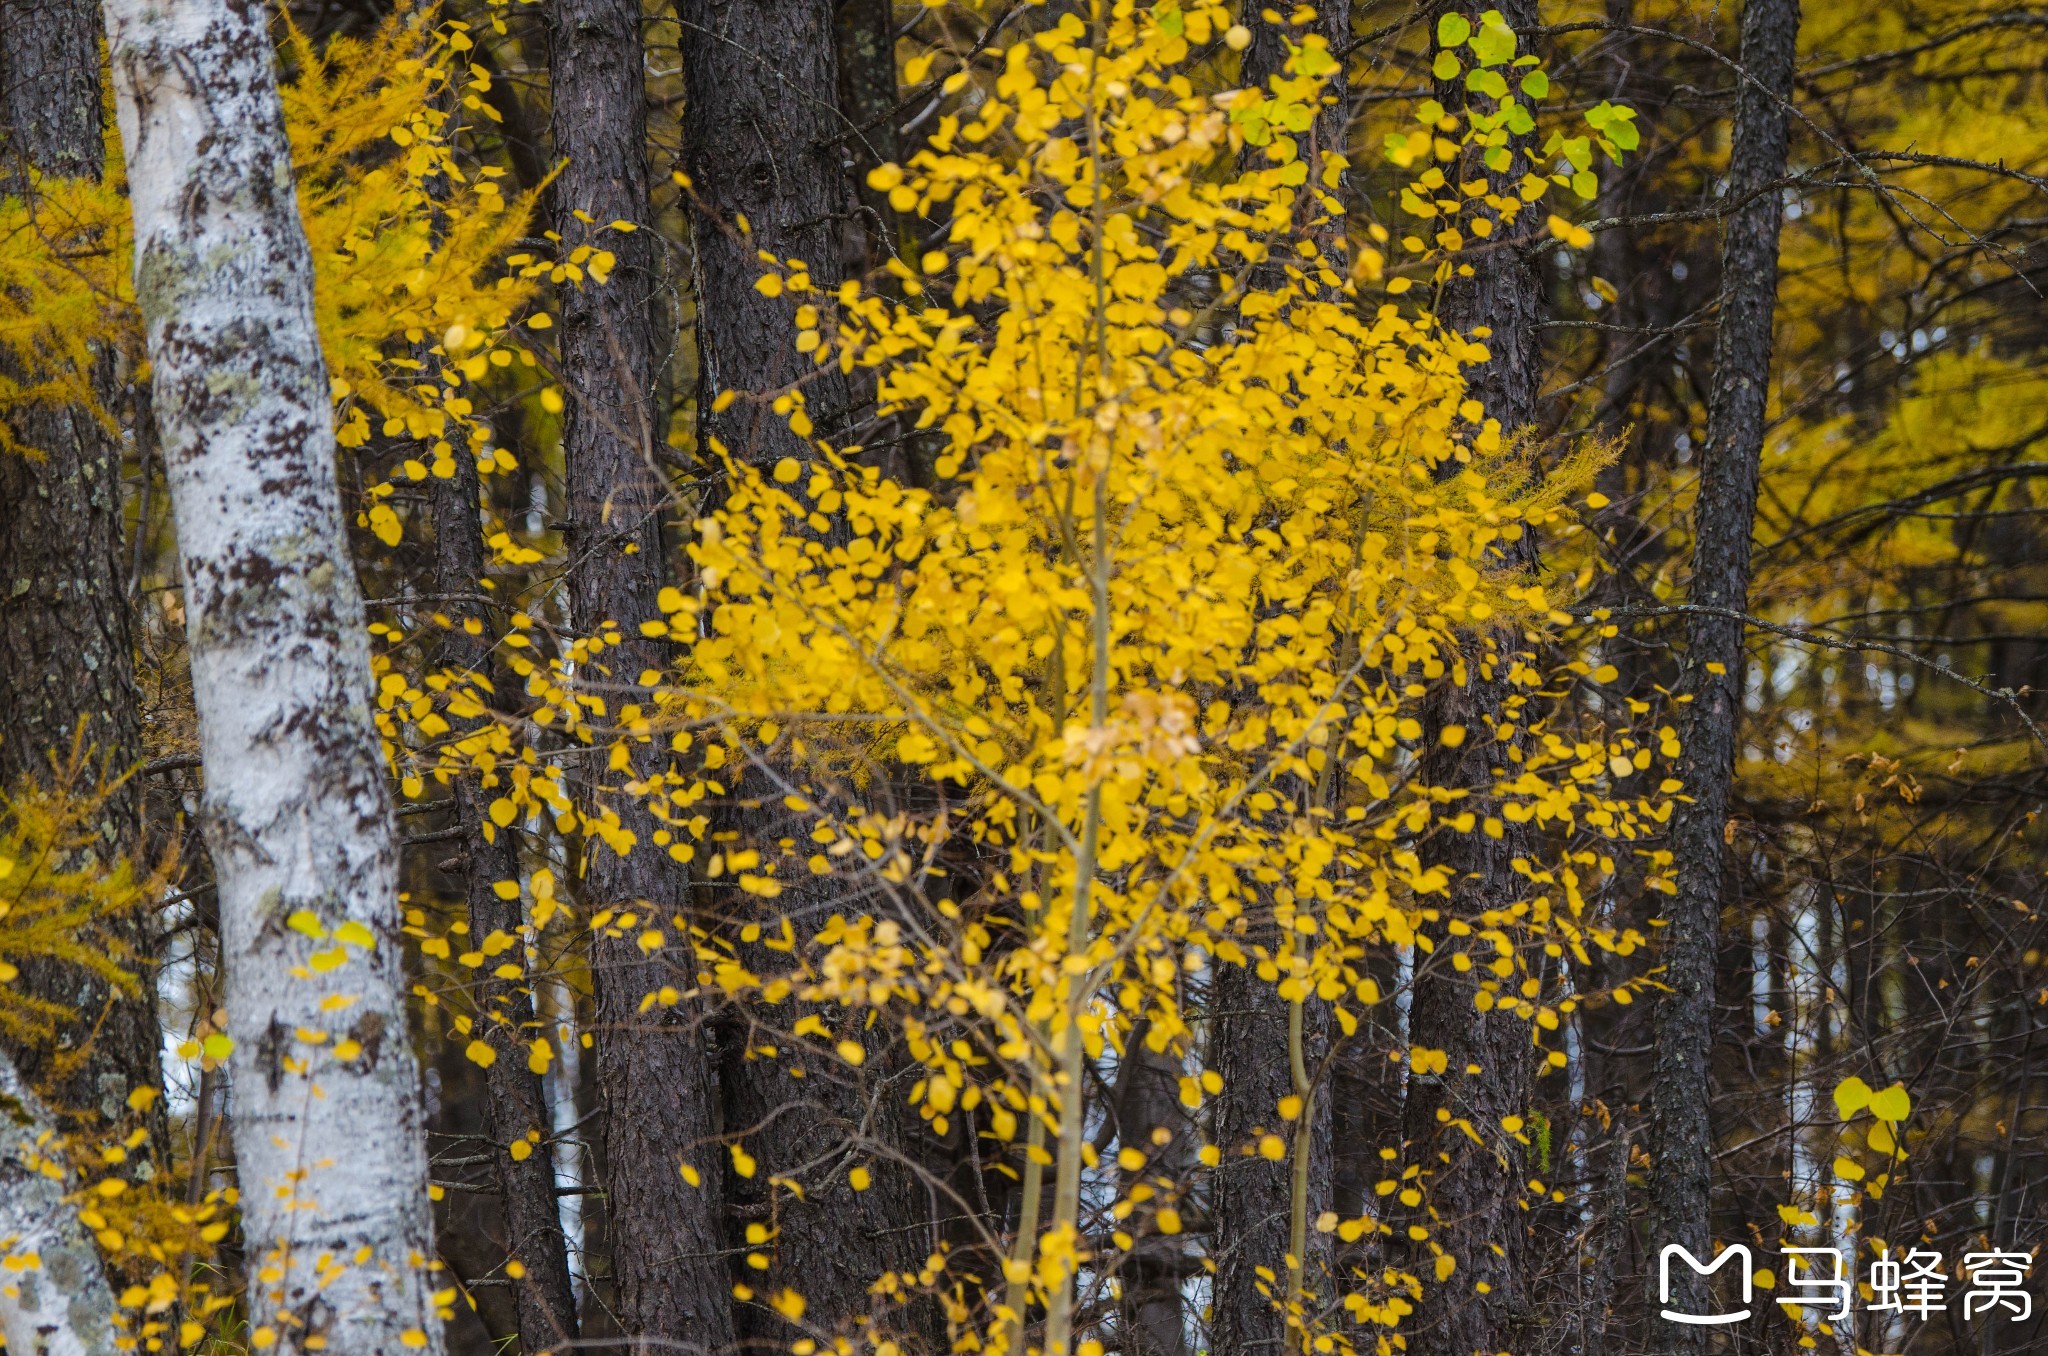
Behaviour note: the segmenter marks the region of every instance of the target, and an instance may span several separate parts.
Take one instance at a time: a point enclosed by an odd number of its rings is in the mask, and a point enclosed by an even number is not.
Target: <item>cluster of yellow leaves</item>
[[[497,117],[483,98],[491,76],[467,57],[474,47],[461,22],[440,23],[432,6],[398,11],[364,38],[337,37],[322,50],[294,26],[287,29],[285,57],[296,76],[281,87],[301,213],[314,257],[317,318],[337,405],[337,426],[343,445],[361,444],[378,427],[429,441],[433,461],[406,475],[452,474],[453,439],[462,432],[476,437],[484,469],[511,468],[510,453],[485,447],[465,383],[533,356],[507,337],[552,265],[508,256],[527,231],[532,199],[505,200],[494,166],[465,173],[451,150],[458,108]],[[28,404],[60,403],[83,407],[112,429],[101,355],[122,354],[133,372],[142,359],[132,284],[132,230],[117,136],[108,131],[106,173],[101,182],[32,177],[25,194],[0,199],[0,405],[0,450],[20,450],[5,415]],[[398,519],[386,504],[369,509],[370,527],[395,542]],[[535,314],[524,323],[541,329],[548,317]],[[390,486],[377,486],[372,499],[388,498]]]
[[[288,31],[286,55],[296,75],[281,89],[301,211],[316,262],[316,301],[324,350],[339,407],[339,434],[345,447],[366,442],[376,413],[386,436],[401,434],[433,443],[434,473],[452,475],[449,429],[473,429],[474,406],[463,386],[514,362],[519,348],[506,342],[513,319],[530,303],[541,265],[505,270],[532,214],[530,198],[507,202],[499,182],[505,170],[488,165],[465,171],[453,149],[459,109],[497,118],[484,98],[492,76],[468,57],[474,46],[460,21],[436,25],[433,10],[394,14],[365,38],[336,37],[320,48],[294,26]]]
[[[720,845],[743,890],[772,898],[784,881],[835,874],[891,915],[834,916],[788,976],[758,976],[721,940],[700,949],[720,990],[855,1005],[890,1005],[925,1073],[911,1097],[937,1132],[977,1108],[998,1138],[1074,1134],[1058,1110],[1079,1056],[1124,1049],[1141,1019],[1155,1050],[1186,1042],[1185,976],[1210,964],[1252,965],[1291,1002],[1328,1001],[1347,1033],[1378,992],[1363,963],[1370,947],[1413,942],[1420,917],[1455,888],[1435,857],[1446,835],[1503,832],[1502,819],[1627,842],[1667,815],[1672,782],[1655,783],[1650,745],[1562,739],[1541,724],[1545,677],[1527,653],[1480,641],[1550,624],[1542,588],[1492,566],[1505,545],[1562,515],[1596,463],[1585,453],[1540,479],[1466,393],[1462,370],[1485,350],[1423,317],[1362,305],[1350,270],[1315,238],[1337,210],[1290,139],[1320,95],[1312,39],[1269,99],[1201,95],[1180,70],[1195,34],[1229,22],[1221,7],[1122,4],[1094,36],[1074,16],[1004,52],[1002,80],[968,120],[944,117],[926,150],[871,177],[899,210],[948,214],[949,244],[896,271],[902,303],[849,284],[821,297],[801,260],[772,260],[760,290],[795,302],[799,352],[875,375],[881,411],[924,438],[941,485],[906,486],[817,434],[798,385],[776,405],[816,454],[763,467],[728,460],[729,497],[697,525],[698,592],[667,591],[642,633],[672,638],[689,656],[675,677],[645,676],[637,737],[718,724],[710,759],[635,783],[678,823],[705,798],[754,784],[800,814],[824,802],[809,840]],[[1474,937],[1495,953],[1481,1000],[1557,1026],[1517,958],[1517,938],[1539,929],[1570,944],[1635,945],[1584,926],[1586,885],[1614,868],[1603,851],[1561,847],[1555,863],[1524,862],[1529,894]],[[1432,687],[1502,679],[1515,691],[1500,729],[1431,728]],[[971,840],[997,864],[978,901],[918,903],[946,840]],[[1469,740],[1500,764],[1482,814],[1465,787],[1425,785],[1419,754]],[[1052,1301],[1080,1255],[1071,1219],[1057,1218],[1012,1269]],[[854,788],[877,781],[926,786],[948,809],[922,817],[867,810]],[[1270,908],[1274,940],[1254,941],[1247,925]],[[1264,136],[1263,165],[1229,168]]]

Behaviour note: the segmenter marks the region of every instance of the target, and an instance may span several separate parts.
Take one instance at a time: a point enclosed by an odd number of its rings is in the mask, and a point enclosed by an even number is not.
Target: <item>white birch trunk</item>
[[[9,1352],[29,1356],[118,1356],[113,1325],[114,1301],[93,1240],[64,1196],[68,1182],[61,1170],[54,1180],[45,1167],[58,1155],[54,1124],[5,1054],[0,1052],[0,1256],[23,1266],[0,1270],[0,1337]]]
[[[393,817],[369,708],[372,684],[363,610],[344,534],[327,377],[316,331],[310,254],[298,215],[264,5],[253,0],[108,0],[104,7],[136,228],[136,281],[153,369],[154,406],[176,523],[206,784],[203,823],[218,875],[235,1140],[249,1261],[252,1346],[271,1354],[317,1349],[329,1356],[432,1356],[441,1349],[421,1100],[403,998]]]

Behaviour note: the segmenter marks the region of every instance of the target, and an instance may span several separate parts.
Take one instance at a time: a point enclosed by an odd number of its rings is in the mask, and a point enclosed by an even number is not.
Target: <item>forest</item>
[[[2048,29],[2031,0],[1322,0],[0,0],[0,1343],[11,1356],[573,1356],[2008,1356],[2048,1349],[2048,824]]]

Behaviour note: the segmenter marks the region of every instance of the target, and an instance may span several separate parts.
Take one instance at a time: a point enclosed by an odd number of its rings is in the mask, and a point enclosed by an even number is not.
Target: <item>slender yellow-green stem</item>
[[[1288,1049],[1290,1072],[1295,1094],[1300,1100],[1292,1153],[1290,1193],[1290,1216],[1286,1318],[1289,1328],[1286,1350],[1306,1354],[1308,1333],[1304,1310],[1308,1196],[1314,1113],[1314,1086],[1306,1071],[1303,1028],[1305,999],[1298,997],[1289,1001]]]
[[[1080,849],[1075,864],[1067,943],[1068,971],[1062,984],[1063,1026],[1058,1051],[1060,1114],[1053,1225],[1078,1255],[1079,1200],[1085,1125],[1085,1047],[1080,1023],[1092,989],[1083,959],[1090,943],[1092,897],[1101,821],[1100,777],[1088,790]],[[1100,464],[1094,466],[1091,583],[1093,649],[1090,688],[1090,722],[1098,730],[1107,724],[1110,637],[1108,512],[1112,446],[1105,443]],[[1098,384],[1107,378],[1104,221],[1105,207],[1097,78],[1104,33],[1102,0],[1092,0],[1093,39],[1091,52],[1088,128],[1092,196],[1094,313]],[[1061,1275],[1048,1299],[1044,1356],[1068,1356],[1073,1344],[1073,1276]]]
[[[1027,1156],[1022,1176],[1019,1221],[1012,1247],[1010,1275],[1007,1280],[1004,1303],[1011,1316],[998,1331],[1002,1339],[996,1345],[996,1351],[1022,1356],[1025,1313],[1029,1302],[1029,1280],[1036,1250],[1043,1181],[1045,1125],[1043,1112],[1037,1107],[1028,1107]]]

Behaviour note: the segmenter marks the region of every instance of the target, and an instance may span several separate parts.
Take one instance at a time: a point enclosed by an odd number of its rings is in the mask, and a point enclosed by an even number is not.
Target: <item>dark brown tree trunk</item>
[[[1216,1265],[1211,1304],[1210,1351],[1278,1356],[1290,1351],[1284,1310],[1291,1221],[1291,1158],[1276,1160],[1258,1151],[1268,1134],[1292,1151],[1296,1127],[1280,1117],[1280,1101],[1294,1093],[1288,1049],[1289,1002],[1251,967],[1216,963],[1211,996],[1209,1061],[1225,1083],[1215,1105],[1215,1135],[1222,1159],[1214,1174],[1209,1252]],[[1308,1220],[1330,1208],[1332,1178],[1329,1088],[1323,1086],[1311,1102]],[[1303,1283],[1318,1305],[1330,1303],[1330,1236],[1310,1229]],[[1304,1061],[1311,1073],[1324,1064],[1328,1049],[1328,1005],[1311,1000],[1304,1007]],[[1260,1267],[1277,1279],[1261,1277]]]
[[[567,402],[564,434],[571,613],[577,634],[592,638],[613,622],[621,639],[583,666],[584,681],[604,692],[612,716],[630,720],[640,674],[667,663],[664,645],[639,636],[639,622],[660,615],[655,601],[667,574],[661,522],[670,494],[655,465],[657,354],[663,255],[649,216],[640,6],[636,0],[551,0],[547,14],[554,147],[567,164],[555,185],[556,223],[565,251],[583,242],[614,252],[618,264],[608,284],[570,289],[563,308],[561,358]],[[589,795],[610,807],[638,845],[625,857],[594,841],[589,845],[584,890],[591,911],[614,910],[614,924],[592,940],[597,1102],[603,1116],[604,1166],[619,1320],[629,1339],[690,1343],[713,1352],[729,1345],[733,1334],[724,1249],[716,1080],[697,1010],[688,1002],[641,1013],[641,999],[664,985],[691,988],[695,968],[686,934],[671,921],[688,906],[688,872],[652,841],[660,825],[635,796],[615,794],[601,758],[589,763]],[[663,767],[660,743],[632,743],[633,775],[647,776]],[[636,939],[649,928],[668,931],[678,955],[644,954]],[[644,225],[631,233],[610,228],[615,219]],[[694,1187],[679,1174],[685,1164],[700,1178]]]
[[[864,1042],[865,1062],[855,1069],[835,1052],[839,1041],[863,1039],[860,1014],[787,1003],[740,1017],[723,1063],[727,1128],[759,1161],[753,1176],[731,1182],[734,1251],[766,1258],[765,1270],[742,1262],[734,1275],[763,1301],[787,1289],[805,1298],[804,1326],[829,1331],[851,1331],[857,1324],[895,1338],[908,1351],[943,1351],[944,1330],[935,1305],[923,1300],[905,1307],[870,1290],[888,1272],[916,1274],[934,1249],[936,1225],[927,1189],[909,1158],[912,1118],[902,1097],[907,1081],[879,1031]],[[801,1331],[760,1301],[735,1307],[735,1323],[743,1350],[756,1354],[785,1350]],[[782,915],[821,919],[829,911],[822,891],[788,890],[774,904]],[[742,961],[763,975],[787,968],[787,959],[761,948],[741,947]],[[788,1028],[805,1015],[818,1015],[833,1032],[828,1038],[792,1038]],[[864,1191],[850,1184],[855,1167],[869,1177]],[[773,1229],[772,1238],[749,1238],[751,1225]],[[801,1198],[775,1179],[801,1186]]]
[[[577,1314],[554,1189],[553,1160],[547,1142],[552,1130],[540,1077],[529,1068],[529,1051],[537,1033],[530,978],[525,977],[519,853],[513,831],[496,827],[488,817],[489,793],[474,776],[455,779],[453,792],[471,937],[480,948],[498,932],[513,939],[513,946],[489,956],[472,986],[483,1038],[498,1054],[485,1072],[485,1120],[512,1258],[525,1272],[512,1285],[520,1350],[530,1356],[562,1347],[577,1336]],[[435,590],[452,625],[441,650],[440,662],[469,676],[483,704],[510,688],[490,662],[496,641],[492,618],[478,596],[486,564],[475,459],[458,450],[455,475],[434,482]],[[486,718],[454,722],[457,736],[481,726]],[[510,881],[516,891],[508,900],[494,887]],[[501,978],[499,967],[516,965],[521,974]],[[520,1157],[511,1148],[520,1141],[528,1146]]]
[[[1690,605],[1699,609],[1687,617],[1687,648],[1678,690],[1693,698],[1680,712],[1681,776],[1688,797],[1674,813],[1672,836],[1678,890],[1669,909],[1664,960],[1669,990],[1657,1006],[1648,1150],[1656,1167],[1652,1179],[1653,1239],[1681,1245],[1707,1261],[1712,1174],[1711,1071],[1716,966],[1727,852],[1725,837],[1745,670],[1744,628],[1754,520],[1769,393],[1782,206],[1775,184],[1785,171],[1800,12],[1798,0],[1750,0],[1741,18],[1741,83],[1732,135],[1727,201],[1734,206],[1724,228],[1718,330],[1697,501]],[[1678,1266],[1670,1308],[1705,1313],[1705,1281]],[[1658,1322],[1660,1343],[1681,1354],[1704,1351],[1707,1328]]]
[[[1416,955],[1410,1014],[1412,1046],[1443,1053],[1443,1072],[1410,1071],[1402,1125],[1408,1164],[1421,1167],[1422,1212],[1413,1220],[1429,1233],[1410,1250],[1410,1267],[1425,1283],[1408,1350],[1416,1356],[1461,1356],[1514,1348],[1528,1306],[1525,1226],[1520,1203],[1526,1178],[1524,1146],[1500,1126],[1503,1116],[1527,1114],[1533,1073],[1531,1023],[1512,1011],[1520,976],[1497,987],[1506,1001],[1482,1014],[1474,1005],[1492,955],[1475,955],[1470,970],[1456,970],[1451,953],[1468,945],[1444,924],[1507,909],[1524,890],[1512,862],[1534,852],[1528,833],[1506,823],[1499,836],[1439,828],[1433,846],[1454,879],[1439,922],[1426,924]],[[1446,326],[1470,336],[1481,330],[1490,358],[1465,373],[1470,391],[1506,437],[1533,432],[1539,387],[1541,290],[1535,264],[1542,214],[1526,210],[1460,256],[1473,273],[1454,277],[1444,288],[1439,317]],[[1521,635],[1504,628],[1469,637],[1459,674],[1435,697],[1426,729],[1425,785],[1466,788],[1481,819],[1498,814],[1490,790],[1509,752],[1492,737],[1493,724],[1509,718],[1515,700],[1508,673]],[[1538,22],[1534,0],[1511,0],[1498,8],[1526,46]],[[1504,197],[1531,167],[1531,145],[1512,142],[1509,167],[1491,177]],[[1495,562],[1502,571],[1534,569],[1535,544],[1526,534]],[[1464,107],[1463,85],[1439,83],[1437,95],[1452,111]],[[1469,732],[1461,748],[1443,748],[1437,731],[1456,724]],[[1475,157],[1456,176],[1460,181],[1489,174]],[[1448,1278],[1435,1279],[1438,1250],[1455,1260]],[[1437,16],[1457,6],[1433,6],[1427,14],[1433,35]],[[1459,1122],[1470,1125],[1482,1143],[1465,1134]]]
[[[1223,1156],[1213,1178],[1209,1246],[1216,1268],[1210,1308],[1210,1350],[1280,1356],[1290,1350],[1285,1308],[1293,1210],[1292,1171],[1296,1127],[1279,1118],[1280,1100],[1296,1094],[1289,1055],[1289,1002],[1250,968],[1219,961],[1213,966],[1208,1060],[1225,1084],[1214,1108],[1216,1140]],[[1288,24],[1271,22],[1247,3],[1244,19],[1253,37],[1241,56],[1240,84],[1260,88],[1285,71],[1288,39],[1303,35]],[[1310,1152],[1308,1217],[1312,1222],[1332,1201],[1332,1088],[1319,1085],[1308,1103]],[[1318,113],[1300,152],[1313,160],[1344,147],[1350,111],[1342,72],[1331,78],[1329,103]],[[1310,998],[1303,1011],[1304,1062],[1313,1075],[1325,1065],[1329,1038],[1328,1005]],[[1330,1300],[1330,1235],[1310,1231],[1302,1275],[1304,1287],[1322,1302]],[[1350,40],[1349,0],[1317,8],[1313,29],[1336,51]],[[1263,901],[1243,944],[1275,946],[1269,901]],[[1257,1152],[1266,1135],[1276,1136],[1290,1154],[1277,1160]],[[1246,149],[1243,168],[1265,164],[1260,151]],[[1296,219],[1317,215],[1305,195]],[[1321,185],[1320,166],[1311,164],[1310,184]]]
[[[691,236],[697,270],[700,454],[716,469],[713,439],[743,463],[764,464],[808,451],[769,405],[775,393],[799,384],[818,432],[833,438],[863,418],[872,388],[796,352],[792,296],[767,298],[754,288],[765,267],[758,253],[805,262],[816,285],[828,292],[864,253],[857,206],[846,166],[846,129],[830,94],[839,88],[831,0],[681,0],[678,7],[688,101],[683,121],[683,167],[692,181]],[[738,397],[722,412],[711,407],[728,390]]]
[[[717,475],[714,441],[738,461],[757,465],[812,453],[769,405],[777,392],[799,388],[819,434],[839,441],[866,417],[872,386],[795,352],[794,297],[767,298],[753,285],[765,268],[759,252],[804,262],[815,285],[828,294],[865,253],[848,160],[847,125],[832,97],[841,90],[832,0],[686,0],[678,5],[687,101],[683,124],[683,166],[692,182],[691,232],[697,267],[700,455]],[[940,1338],[927,1307],[889,1316],[867,1289],[886,1270],[918,1269],[933,1242],[928,1193],[909,1165],[901,1094],[883,1092],[881,1047],[858,1073],[815,1045],[779,1036],[805,1012],[788,1005],[740,1014],[723,1063],[728,1126],[761,1161],[754,1177],[733,1180],[736,1243],[750,1224],[767,1224],[772,1174],[800,1179],[805,1198],[780,1192],[775,1220],[766,1273],[740,1266],[739,1279],[765,1296],[788,1287],[806,1298],[805,1324],[832,1329],[873,1313],[882,1326],[922,1332],[918,1346]],[[812,817],[786,811],[766,778],[713,811],[719,829],[771,850],[777,839],[807,840]],[[830,885],[801,883],[801,864],[782,878],[797,877],[772,908],[801,919],[800,938],[833,911]],[[735,1310],[739,1338],[752,1350],[786,1346],[795,1330],[757,1303]],[[757,903],[732,890],[712,912],[733,923],[754,915]],[[857,1162],[873,1176],[866,1192],[851,1190],[846,1170]],[[893,91],[893,56],[874,53]],[[762,952],[761,968],[773,971],[787,962]],[[713,405],[727,391],[738,397],[723,411]]]
[[[889,206],[886,194],[866,187],[866,176],[874,166],[899,160],[896,108],[899,98],[891,0],[838,0],[835,15],[839,69],[839,107],[847,126],[844,134],[867,246],[867,267],[873,270],[898,251],[897,216]]]
[[[10,414],[18,440],[39,455],[0,452],[0,790],[52,776],[52,759],[67,759],[78,737],[107,778],[127,776],[142,762],[141,701],[134,674],[130,603],[122,549],[121,453],[117,439],[84,408],[40,405]],[[100,71],[101,14],[94,0],[10,1],[0,8],[0,115],[5,121],[5,192],[25,192],[28,169],[55,176],[100,177],[103,165]],[[161,1083],[148,916],[140,915],[105,923],[132,954],[140,985],[126,994],[58,963],[24,964],[18,988],[74,1010],[54,1044],[7,1044],[18,1069],[60,1116],[119,1119],[131,1089]],[[108,801],[96,850],[108,860],[140,853],[141,787],[132,779]],[[103,400],[113,395],[109,372],[96,373]]]
[[[1146,1157],[1141,1168],[1121,1170],[1121,1188],[1126,1197],[1143,1182],[1163,1194],[1187,1187],[1193,1162],[1193,1127],[1179,1097],[1180,1080],[1186,1073],[1182,1052],[1174,1047],[1156,1052],[1148,1048],[1149,1023],[1142,1021],[1133,1029],[1118,1080],[1113,1112],[1119,1146],[1134,1149]],[[1142,1225],[1143,1230],[1122,1262],[1120,1320],[1125,1339],[1121,1350],[1128,1356],[1183,1356],[1188,1350],[1183,1283],[1191,1268],[1182,1238]]]

